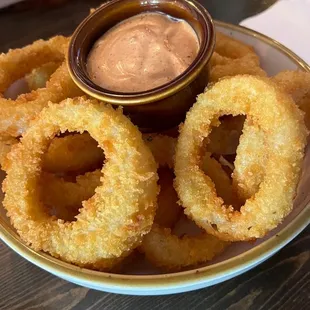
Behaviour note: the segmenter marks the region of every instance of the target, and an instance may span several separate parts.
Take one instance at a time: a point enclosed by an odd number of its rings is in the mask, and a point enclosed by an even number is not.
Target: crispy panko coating
[[[265,163],[268,157],[267,146],[264,135],[256,126],[253,126],[253,120],[247,120],[244,126],[243,133],[240,139],[240,144],[238,148],[237,155],[235,162],[235,170],[233,176],[233,180],[234,186],[239,195],[240,198],[244,200],[249,198],[257,192],[265,174]],[[310,73],[299,71],[282,71],[270,79],[275,82],[280,89],[293,97],[295,103],[304,113],[304,117],[305,123],[308,129],[310,128]]]
[[[81,95],[82,91],[76,86],[70,77],[65,60],[65,56],[68,43],[68,38],[57,36],[47,41],[39,40],[32,44],[21,49],[12,50],[5,54],[0,54],[0,95],[16,80],[23,77],[33,69],[48,62],[55,61],[62,61],[62,65],[54,72],[44,88],[40,88],[27,94],[22,94],[15,100],[7,99],[0,96],[0,135],[4,136],[19,137],[28,128],[29,124],[50,101],[55,103],[65,99]]]
[[[229,244],[229,242],[222,241],[212,235],[204,234],[193,236],[187,236],[179,237],[171,233],[171,229],[160,227],[155,223],[150,233],[145,236],[141,249],[145,254],[148,260],[157,266],[172,271],[177,271],[185,267],[199,264],[213,259],[217,255],[223,252]]]
[[[166,174],[169,172],[159,168],[159,182],[161,189],[158,198],[158,207],[153,226],[149,234],[146,235],[140,248],[141,252],[145,253],[146,258],[155,265],[162,268],[170,270],[176,270],[210,260],[223,251],[230,243],[224,242],[213,236],[206,234],[195,236],[190,236],[186,235],[181,238],[171,233],[171,229],[179,218],[181,206],[178,206],[178,197],[173,186],[173,175]],[[201,164],[204,172],[214,179],[219,194],[224,196],[226,201],[233,202],[233,197],[231,181],[221,166],[215,159],[211,158],[209,153],[205,153]],[[168,143],[163,143],[160,148],[166,156],[170,153],[171,147]],[[159,146],[159,140],[155,145]],[[160,141],[165,142],[165,138]],[[170,155],[173,159],[174,154]]]
[[[310,129],[310,73],[301,71],[283,71],[272,77],[272,80],[284,91],[291,95],[299,108],[305,113],[304,117],[307,128]]]
[[[184,124],[181,129],[176,149],[176,159],[175,168],[176,180],[175,185],[186,214],[209,233],[227,241],[251,240],[262,237],[268,232],[277,226],[292,209],[297,186],[299,181],[307,134],[307,130],[303,121],[303,116],[290,96],[284,93],[274,84],[270,80],[252,76],[238,76],[222,80],[198,97],[198,101],[188,113]],[[238,211],[228,205],[223,204],[223,200],[217,196],[214,184],[199,168],[200,153],[203,139],[209,135],[213,126],[217,124],[220,116],[242,114],[247,116],[257,128],[264,133],[267,146],[268,157],[265,163],[265,174],[258,191],[254,196],[246,200],[245,204]]]
[[[150,151],[143,142],[141,133],[136,128],[120,111],[99,103],[95,100],[87,100],[83,98],[68,99],[59,104],[49,104],[32,124],[24,135],[20,143],[14,146],[6,160],[7,176],[3,184],[3,189],[5,196],[3,203],[12,224],[16,229],[23,240],[35,250],[42,250],[65,261],[81,266],[102,270],[110,269],[122,258],[127,256],[136,247],[141,243],[143,236],[150,231],[154,219],[156,208],[156,198],[158,193],[156,164]],[[58,133],[66,131],[73,132],[88,131],[104,151],[106,162],[102,170],[103,179],[100,186],[96,187],[95,194],[88,200],[83,202],[83,206],[74,223],[56,219],[45,212],[38,188],[40,180],[43,155],[47,148],[50,139]]]
[[[266,73],[260,66],[259,58],[252,46],[246,44],[224,34],[217,31],[216,36],[216,40],[215,51],[213,54],[210,62],[211,66],[209,81],[211,82],[215,82],[225,77],[233,76],[242,74],[246,74],[258,76],[266,76]]]

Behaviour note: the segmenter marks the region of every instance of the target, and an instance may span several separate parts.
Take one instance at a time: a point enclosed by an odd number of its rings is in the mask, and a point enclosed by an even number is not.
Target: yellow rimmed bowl
[[[160,274],[155,270],[150,269],[142,264],[137,268],[125,274],[116,274],[94,271],[74,266],[54,258],[42,252],[35,252],[22,242],[6,217],[4,208],[0,205],[0,237],[7,245],[24,258],[41,268],[59,277],[82,286],[103,291],[123,294],[142,295],[154,295],[178,293],[194,290],[209,286],[225,281],[245,272],[261,263],[273,255],[299,234],[310,223],[310,194],[307,180],[310,173],[310,150],[308,145],[303,167],[303,172],[293,210],[283,223],[264,238],[252,243],[241,242],[232,244],[223,254],[207,265],[181,272]],[[310,71],[310,67],[301,59],[285,47],[273,40],[261,34],[243,27],[219,22],[215,22],[216,29],[253,46],[261,59],[262,66],[271,76],[282,70],[299,70]],[[0,177],[5,177],[3,172]]]

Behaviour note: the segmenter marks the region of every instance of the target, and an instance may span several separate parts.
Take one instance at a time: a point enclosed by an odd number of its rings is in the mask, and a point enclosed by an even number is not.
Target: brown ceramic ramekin
[[[75,83],[86,93],[93,97],[116,106],[122,106],[125,112],[142,131],[157,131],[174,127],[184,120],[186,113],[196,100],[196,96],[203,91],[208,81],[208,63],[213,52],[215,41],[215,33],[212,18],[202,5],[192,0],[112,0],[104,4],[82,22],[75,31],[70,42],[68,62],[70,74]],[[198,54],[194,61],[185,72],[170,82],[159,87],[139,93],[129,93],[115,92],[101,87],[92,82],[87,71],[87,57],[95,41],[104,33],[119,22],[135,15],[145,12],[154,12],[154,11],[166,13],[174,17],[183,19],[191,25],[197,34],[200,45]]]

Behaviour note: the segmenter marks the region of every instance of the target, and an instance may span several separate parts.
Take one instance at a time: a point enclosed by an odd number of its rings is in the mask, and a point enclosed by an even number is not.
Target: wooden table
[[[0,241],[0,309],[114,309],[118,310],[129,309],[262,309],[310,309],[310,226],[303,233],[268,261],[243,275],[231,280],[215,286],[197,291],[177,295],[150,297],[142,297],[115,295],[96,291],[80,287],[57,278],[27,262],[16,254]],[[14,12],[7,10],[0,12],[0,51],[6,51],[10,48],[20,47],[39,38],[47,38],[56,34],[70,34],[88,12],[90,7],[95,7],[103,1],[93,0],[89,1],[77,0],[57,9],[20,12]],[[236,23],[246,17],[262,10],[275,1],[235,0],[209,0],[203,2],[215,18]]]

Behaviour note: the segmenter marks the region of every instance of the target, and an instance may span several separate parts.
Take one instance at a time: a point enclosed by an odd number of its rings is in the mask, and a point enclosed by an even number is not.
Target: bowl
[[[261,263],[273,255],[299,234],[310,223],[310,196],[309,187],[310,165],[310,146],[308,145],[303,166],[303,171],[293,209],[290,214],[278,228],[270,232],[265,238],[258,240],[254,243],[244,242],[234,243],[220,256],[210,263],[181,272],[171,273],[161,273],[142,261],[133,266],[124,273],[120,274],[94,271],[72,265],[61,261],[43,252],[36,252],[23,243],[6,216],[4,208],[0,205],[0,237],[11,249],[35,265],[65,280],[90,288],[103,291],[123,294],[142,295],[158,295],[184,292],[198,289],[222,282],[243,273]],[[283,70],[299,70],[310,71],[310,67],[291,51],[275,41],[263,35],[243,27],[219,22],[215,22],[216,29],[226,34],[253,46],[260,57],[263,68],[271,75]],[[0,171],[1,181],[5,174]],[[0,202],[4,194],[0,191]]]
[[[185,118],[185,114],[195,101],[198,94],[202,92],[208,80],[208,64],[214,48],[215,40],[215,34],[212,19],[204,7],[196,1],[190,0],[174,0],[152,1],[130,0],[114,0],[104,4],[92,14],[87,17],[77,28],[72,37],[69,48],[68,65],[70,74],[75,83],[86,93],[93,97],[116,106],[122,106],[124,111],[141,130],[147,132],[164,130],[178,125]],[[98,38],[117,23],[123,20],[143,12],[153,12],[158,11],[168,14],[173,17],[185,20],[192,26],[198,36],[200,47],[196,58],[186,71],[170,82],[154,89],[136,93],[124,93],[112,91],[101,87],[92,82],[87,72],[86,63],[88,55],[93,45]]]

